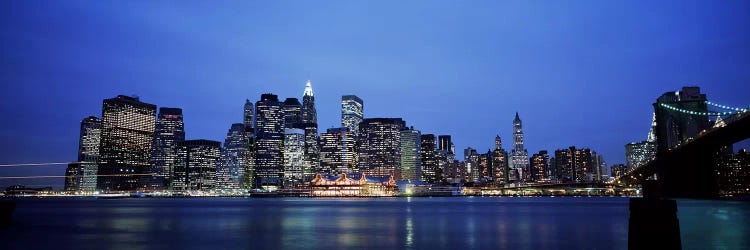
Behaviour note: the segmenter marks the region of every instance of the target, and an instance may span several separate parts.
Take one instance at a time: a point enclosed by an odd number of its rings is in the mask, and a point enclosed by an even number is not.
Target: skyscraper
[[[593,180],[596,170],[593,165],[592,157],[592,153],[590,149],[578,149],[572,146],[567,149],[555,150],[555,166],[558,180],[562,182],[585,182]]]
[[[420,130],[416,130],[412,127],[401,129],[400,138],[400,165],[401,179],[406,180],[414,180],[421,181],[422,179],[421,159],[420,152],[421,140],[420,142],[421,134]]]
[[[156,105],[141,102],[138,98],[120,95],[114,98],[103,100],[100,152],[100,165],[98,169],[97,189],[104,191],[131,191],[145,187],[141,177],[150,164],[151,150],[154,137],[156,114]]]
[[[313,173],[321,171],[320,170],[318,136],[317,114],[315,106],[315,100],[313,91],[311,85],[311,81],[307,80],[303,95],[303,100],[301,112],[302,118],[302,124],[299,126],[305,130],[305,147],[303,172],[305,176],[305,181],[309,180],[313,177]]]
[[[243,122],[246,128],[250,128],[250,129],[254,128],[254,112],[253,103],[248,99],[246,99],[246,101],[244,105],[243,116]]]
[[[256,104],[256,123],[255,134],[256,140],[255,147],[255,173],[257,186],[273,189],[281,187],[283,178],[283,147],[284,133],[283,129],[284,117],[283,110],[277,96],[272,94],[262,94],[261,99]]]
[[[502,147],[502,138],[497,134],[494,141],[495,147],[492,153],[492,169],[493,181],[497,184],[503,184],[508,182],[508,178],[509,176],[508,172],[509,168],[508,164],[508,155],[506,151]]]
[[[464,180],[471,182],[477,182],[480,176],[478,163],[479,161],[479,155],[476,149],[469,147],[464,150],[464,159],[465,172]]]
[[[359,128],[360,129],[358,146],[359,166],[360,170],[369,175],[379,177],[392,176],[396,179],[400,179],[399,166],[401,158],[400,145],[400,132],[406,123],[400,118],[366,118],[360,123]]]
[[[216,187],[215,185],[217,166],[220,156],[220,142],[208,140],[186,140],[181,142],[176,143],[177,153],[176,162],[174,166],[174,175],[172,181],[173,190],[178,191],[190,190],[195,191],[207,191],[212,190]]]
[[[284,150],[283,155],[284,159],[283,163],[284,167],[284,187],[293,187],[302,183],[304,178],[303,173],[304,156],[305,136],[305,131],[302,129],[292,128],[294,129],[287,128],[284,133]]]
[[[80,126],[79,146],[77,160],[78,162],[69,164],[66,174],[66,180],[65,191],[71,191],[94,192],[96,189],[98,164],[100,151],[101,127],[101,121],[98,117],[90,116],[82,120]]]
[[[438,175],[439,177],[438,168],[438,153],[436,147],[436,138],[434,134],[423,134],[420,139],[421,143],[420,147],[420,151],[422,174],[422,180],[427,183],[435,183],[439,182]]]
[[[707,112],[706,95],[701,93],[699,87],[683,87],[681,91],[672,92],[668,92],[659,97],[653,105],[654,107],[656,122],[656,152],[665,152],[670,149],[689,138],[697,136],[699,132],[710,127],[708,116],[690,114],[674,109],[678,109],[695,112]]]
[[[358,127],[364,116],[363,106],[363,102],[360,98],[355,95],[343,95],[341,103],[341,126],[349,129],[347,130],[354,132],[355,134],[359,131]]]
[[[530,181],[540,182],[548,180],[547,172],[549,161],[549,156],[547,150],[542,150],[532,156],[530,161],[531,161]]]
[[[632,169],[637,168],[651,160],[655,156],[656,152],[656,146],[653,142],[647,141],[642,141],[640,142],[632,142],[625,145],[626,161],[628,169]]]
[[[341,128],[330,128],[320,136],[320,158],[321,174],[337,174],[355,172],[359,169],[356,168],[356,156],[355,151],[356,143],[356,139],[353,132],[349,131],[345,126]]]
[[[513,122],[514,128],[513,136],[514,140],[514,146],[510,156],[511,160],[511,167],[517,171],[518,177],[517,177],[519,181],[523,181],[528,178],[528,174],[529,159],[527,150],[524,147],[524,136],[522,130],[522,122],[519,116],[517,111]]]
[[[161,107],[157,118],[154,137],[152,145],[150,168],[147,172],[154,175],[149,177],[148,188],[152,190],[157,190],[169,188],[170,178],[171,178],[176,155],[176,143],[185,140],[185,133],[182,109],[178,108],[171,108]]]
[[[242,123],[232,124],[226,135],[224,142],[224,146],[221,150],[221,158],[217,167],[217,176],[216,187],[219,189],[236,189],[242,187],[246,167],[248,142],[245,132],[245,125]]]
[[[284,128],[299,128],[300,123],[302,122],[301,105],[297,98],[286,98],[282,105],[283,105],[284,115]]]

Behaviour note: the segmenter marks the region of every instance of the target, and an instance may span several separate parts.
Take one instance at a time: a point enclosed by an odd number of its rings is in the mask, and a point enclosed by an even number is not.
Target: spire
[[[656,128],[656,116],[654,111],[652,118],[652,122],[651,126],[647,139],[647,141],[651,142],[655,142],[656,138],[655,130]]]
[[[514,122],[517,121],[521,122],[520,121],[520,118],[518,112],[516,112],[515,115]]]
[[[304,92],[304,96],[313,96],[313,91],[311,85],[311,80],[307,80]]]

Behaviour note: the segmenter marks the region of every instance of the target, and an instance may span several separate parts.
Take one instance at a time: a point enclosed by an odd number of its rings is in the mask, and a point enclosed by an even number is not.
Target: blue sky
[[[589,147],[603,154],[608,163],[624,163],[624,143],[646,139],[654,100],[661,94],[688,85],[699,85],[712,101],[731,106],[750,106],[750,1],[461,1],[25,1],[1,1],[0,12],[0,163],[75,161],[79,121],[88,115],[101,115],[101,100],[121,94],[139,95],[143,101],[166,107],[180,107],[184,109],[187,137],[222,140],[231,123],[241,122],[244,99],[257,100],[262,93],[271,92],[283,97],[301,97],[306,79],[314,81],[320,131],[340,125],[340,95],[355,94],[365,100],[365,117],[401,117],[423,133],[452,134],[458,152],[469,146],[484,151],[492,146],[495,134],[502,135],[505,149],[510,148],[513,115],[517,110],[523,119],[529,153],[574,146]],[[3,168],[0,175],[62,174],[65,166],[33,168]]]

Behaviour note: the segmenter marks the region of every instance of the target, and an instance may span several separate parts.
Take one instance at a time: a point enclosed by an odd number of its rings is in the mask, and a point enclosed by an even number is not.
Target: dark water
[[[102,200],[78,198],[62,199],[28,199],[19,201],[14,226],[0,230],[0,249],[358,249],[362,248],[465,249],[627,249],[628,198],[519,198],[497,197],[447,197],[440,198],[315,199],[305,198],[267,198],[126,199]],[[711,201],[678,201],[683,245],[687,249],[742,249],[750,246],[750,203]]]

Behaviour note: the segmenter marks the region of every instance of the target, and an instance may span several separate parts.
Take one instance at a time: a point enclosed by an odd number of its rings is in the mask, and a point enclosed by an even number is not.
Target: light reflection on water
[[[172,199],[131,199],[109,200],[83,199],[31,199],[19,201],[14,226],[0,230],[0,242],[8,243],[11,249],[59,249],[63,248],[88,249],[196,249],[219,248],[288,249],[380,248],[435,249],[488,248],[513,249],[626,249],[627,245],[628,200],[624,198],[562,198],[447,197],[443,198],[314,199],[307,198],[267,199],[230,198]],[[683,247],[687,249],[726,248],[748,248],[747,240],[750,208],[747,203],[678,200]]]

